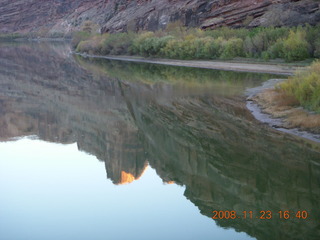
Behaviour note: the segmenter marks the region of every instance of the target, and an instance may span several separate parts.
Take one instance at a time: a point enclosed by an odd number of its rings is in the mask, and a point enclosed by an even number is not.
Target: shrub
[[[320,62],[318,61],[312,64],[307,70],[297,73],[286,81],[278,85],[277,88],[283,91],[290,96],[294,96],[299,102],[303,106],[311,110],[320,112]]]
[[[100,38],[96,36],[92,36],[87,32],[81,32],[74,34],[72,45],[75,49],[80,42],[88,40],[90,36],[91,44],[87,42],[81,44],[78,50],[103,54],[133,54],[137,55],[186,59],[230,59],[236,57],[254,57],[266,59],[283,58],[287,61],[296,61],[305,59],[311,56],[320,57],[320,25],[315,27],[308,26],[289,29],[285,27],[277,28],[272,27],[264,28],[261,27],[249,30],[247,29],[230,29],[225,27],[214,30],[203,31],[198,29],[187,29],[179,22],[169,23],[166,30],[160,30],[156,32],[127,33],[105,34]],[[83,28],[91,31],[92,24],[87,22]]]
[[[90,37],[90,33],[82,31],[78,31],[80,32],[75,32],[72,37],[71,45],[73,49],[76,49],[79,43],[82,41],[88,40]]]
[[[252,41],[252,37],[251,39],[249,36],[245,38],[244,43],[244,49],[246,57],[254,57],[256,50],[255,52],[255,47]]]
[[[307,24],[305,28],[306,34],[306,39],[309,44],[310,44],[310,54],[314,57],[320,57],[320,24],[319,24],[316,26],[311,26]]]
[[[133,54],[142,55],[143,53],[142,44],[146,39],[154,37],[155,34],[152,32],[143,32],[139,34],[138,35],[137,37],[133,39],[132,44],[129,49],[130,53]]]
[[[144,56],[160,56],[161,54],[161,49],[165,47],[168,42],[174,38],[171,36],[164,36],[166,37],[157,38],[159,37],[146,38],[140,42],[140,54]]]
[[[239,38],[234,38],[230,39],[223,44],[223,49],[220,58],[225,59],[231,59],[235,57],[240,57],[244,55],[243,40]]]
[[[314,48],[313,56],[317,58],[320,58],[320,38],[315,41],[313,46]]]
[[[265,38],[265,33],[260,33],[262,34],[256,34],[255,36],[251,37],[248,36],[244,41],[244,46],[243,46],[247,56],[250,57],[259,57],[261,53],[262,52],[266,50],[267,50],[267,44]]]
[[[266,50],[267,50],[268,43],[267,36],[266,32],[261,31],[252,38],[252,40],[254,47],[254,55],[256,55],[258,57],[260,54],[262,52]]]
[[[309,57],[310,57],[309,52],[309,45],[305,38],[306,34],[304,30],[298,30],[295,32],[291,30],[288,37],[284,42],[283,45],[284,53],[284,57],[286,61],[296,61],[305,59]]]
[[[102,43],[101,50],[101,54],[105,54],[106,55],[110,54],[115,55],[122,54],[126,54],[130,53],[129,47],[132,45],[133,37],[134,39],[134,34],[132,33],[119,33],[115,34],[106,34]]]
[[[282,39],[278,39],[274,44],[269,47],[267,51],[268,55],[271,59],[279,58],[283,58],[284,56],[284,40]]]
[[[86,40],[88,41],[82,41],[77,45],[76,52],[88,53],[92,53],[93,49],[92,49],[90,41]]]
[[[178,58],[183,56],[182,50],[183,52],[182,43],[183,42],[182,40],[172,39],[170,40],[169,40],[165,47],[161,49],[161,54],[166,57],[171,58]]]
[[[102,45],[105,35],[96,35],[89,39],[91,40],[82,41],[79,43],[76,49],[77,52],[83,52],[91,54],[100,54],[101,52]]]
[[[270,56],[268,52],[266,51],[265,51],[261,53],[261,58],[266,61],[270,59]]]
[[[190,59],[213,59],[219,57],[220,55],[222,43],[223,42],[222,38],[215,39],[208,37],[203,38],[191,38],[187,40],[170,39],[165,46],[161,50],[161,55],[165,57],[171,58]]]
[[[270,27],[268,28],[264,28],[262,33],[264,33],[263,36],[265,43],[266,46],[270,46],[272,45],[279,39],[287,38],[289,34],[289,28],[285,27],[278,28]]]
[[[214,39],[210,37],[206,37],[206,38],[199,39],[195,39],[194,42],[195,48],[196,46],[195,58],[200,59],[214,59],[219,57],[221,52],[220,41],[221,38],[218,39],[220,40],[214,40]]]
[[[266,51],[271,58],[277,58],[272,56],[275,55],[275,49],[280,45],[276,45],[275,44],[284,38],[287,38],[289,31],[287,27],[277,28],[270,27],[268,28],[258,28],[251,30],[250,35],[245,38],[244,43],[244,49],[248,57],[265,57],[266,55]],[[275,46],[274,50],[270,49],[274,44]],[[264,53],[264,56],[262,56],[262,53]]]

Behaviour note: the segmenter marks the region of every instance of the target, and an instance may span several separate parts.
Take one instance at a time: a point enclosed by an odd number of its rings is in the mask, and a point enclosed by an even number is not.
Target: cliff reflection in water
[[[64,143],[77,142],[79,149],[95,155],[99,160],[104,161],[108,177],[116,184],[127,183],[139,178],[148,164],[154,169],[164,182],[173,182],[186,187],[185,196],[199,208],[202,214],[212,218],[212,210],[254,211],[269,210],[276,213],[280,210],[307,210],[310,215],[307,220],[297,219],[283,220],[276,216],[269,220],[248,219],[224,220],[217,220],[219,225],[245,232],[258,239],[318,239],[320,235],[319,225],[320,207],[320,148],[318,144],[276,131],[256,121],[246,108],[241,94],[246,87],[254,87],[272,76],[257,74],[239,73],[158,66],[146,64],[125,64],[120,62],[83,59],[79,57],[72,58],[66,45],[27,44],[15,46],[9,45],[0,47],[0,136],[3,141],[17,136],[36,135],[42,140]]]

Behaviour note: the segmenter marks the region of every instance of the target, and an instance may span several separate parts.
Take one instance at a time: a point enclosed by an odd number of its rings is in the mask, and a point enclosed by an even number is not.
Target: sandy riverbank
[[[103,56],[83,54],[78,54],[84,57],[102,58],[111,60],[115,60],[135,62],[139,62],[157,64],[167,65],[174,66],[191,67],[200,68],[221,70],[250,72],[267,73],[277,74],[284,75],[291,75],[299,68],[296,66],[292,66],[284,64],[245,63],[240,61],[238,62],[234,61],[230,62],[222,61],[213,61],[206,60],[208,61],[198,60],[185,60],[163,59],[146,58],[134,56]]]

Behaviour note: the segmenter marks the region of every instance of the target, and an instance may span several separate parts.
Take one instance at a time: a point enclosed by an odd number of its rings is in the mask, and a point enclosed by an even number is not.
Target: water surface
[[[320,185],[320,147],[318,143],[277,131],[257,121],[245,106],[245,89],[259,86],[265,81],[276,76],[264,74],[231,72],[162,66],[83,58],[71,55],[67,44],[26,43],[0,45],[0,239],[11,239],[196,239],[320,239],[319,209]],[[224,211],[236,211],[241,218],[212,220],[213,210]],[[307,219],[290,218],[284,219],[279,217],[279,210],[292,212],[309,211]],[[272,219],[260,219],[261,211],[273,211]],[[253,219],[243,219],[242,211],[253,211]]]

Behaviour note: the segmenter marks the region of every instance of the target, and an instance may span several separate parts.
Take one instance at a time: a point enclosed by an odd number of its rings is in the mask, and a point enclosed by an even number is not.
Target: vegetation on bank
[[[12,41],[18,38],[21,38],[21,34],[17,33],[12,33],[8,34],[0,34],[0,41]]]
[[[293,102],[298,102],[299,104],[307,109],[320,113],[320,61],[315,61],[311,66],[304,70],[296,73],[293,77],[291,77],[286,81],[281,83],[277,86],[277,90],[285,94],[287,98],[293,98]]]
[[[288,62],[320,57],[320,23],[316,26],[282,27],[275,27],[247,29],[233,29],[225,27],[214,30],[203,31],[199,29],[188,29],[177,23],[170,23],[165,30],[160,30],[156,32],[123,33],[107,34],[92,34],[89,26],[85,30],[74,34],[72,44],[76,51],[84,53],[102,55],[137,55],[147,57],[157,57],[177,59],[231,59],[237,57],[260,58],[265,60],[281,58]]]
[[[0,34],[0,41],[4,42],[4,41],[8,42],[9,41],[13,41],[19,39],[37,39],[41,38],[50,39],[70,39],[71,37],[71,33],[69,34],[65,34],[60,32],[46,33],[46,34],[39,32],[31,32],[27,33],[16,33]]]

